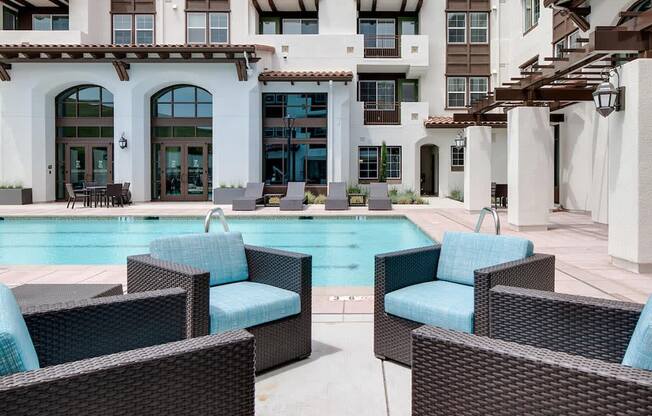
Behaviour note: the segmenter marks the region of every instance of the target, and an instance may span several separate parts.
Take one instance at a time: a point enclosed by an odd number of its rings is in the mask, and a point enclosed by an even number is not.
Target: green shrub
[[[352,185],[348,187],[347,192],[349,194],[359,194],[368,195],[368,190],[365,188],[363,188],[358,185]]]
[[[0,189],[22,189],[23,187],[21,183],[19,182],[14,183],[10,183],[6,182],[8,183],[0,183]]]
[[[390,198],[393,204],[406,205],[412,205],[410,204],[419,205],[425,204],[428,202],[419,196],[413,191],[409,189],[402,191],[395,189],[390,189],[389,194]]]
[[[449,197],[449,198],[457,201],[462,202],[464,201],[464,197],[463,193],[460,189],[456,188],[452,190],[451,191]]]
[[[326,200],[326,195],[320,194],[321,195],[317,195],[314,200],[314,204],[323,205],[325,204]]]
[[[314,204],[315,202],[316,197],[313,193],[308,191],[309,192],[305,192],[305,198],[308,204]]]

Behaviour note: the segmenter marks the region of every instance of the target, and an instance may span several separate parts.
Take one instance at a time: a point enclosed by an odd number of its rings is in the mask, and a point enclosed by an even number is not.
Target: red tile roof
[[[455,122],[453,117],[447,116],[431,116],[424,123],[426,128],[455,128],[466,127],[474,125],[478,125],[494,127],[507,127],[507,123],[500,121],[485,121],[480,123],[464,122]]]
[[[353,80],[353,73],[350,71],[267,71],[259,74],[259,81],[266,82],[291,82],[295,81],[299,82],[316,81],[330,81],[349,82]]]

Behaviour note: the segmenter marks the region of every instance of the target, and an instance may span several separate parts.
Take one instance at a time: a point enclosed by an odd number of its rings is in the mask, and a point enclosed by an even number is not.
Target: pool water
[[[242,232],[246,244],[270,247],[313,255],[313,286],[372,286],[374,277],[374,255],[387,252],[430,245],[434,242],[409,220],[402,218],[383,218],[353,217],[349,218],[307,219],[294,218],[284,219],[228,219],[230,229]],[[97,265],[126,263],[127,256],[148,253],[149,243],[153,240],[165,236],[203,232],[203,219],[197,218],[153,219],[122,217],[95,219],[7,219],[0,221],[0,264],[84,264]],[[222,232],[221,224],[214,218],[210,232]]]

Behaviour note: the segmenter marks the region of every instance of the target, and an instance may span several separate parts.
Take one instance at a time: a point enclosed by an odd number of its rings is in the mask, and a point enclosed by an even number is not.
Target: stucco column
[[[466,211],[474,213],[479,212],[482,208],[491,206],[491,180],[492,176],[491,167],[492,150],[491,147],[491,127],[483,127],[475,126],[466,128],[466,141],[464,171],[464,204]]]
[[[615,265],[639,273],[652,272],[652,119],[650,115],[652,111],[652,59],[640,59],[626,64],[622,68],[622,83],[626,88],[625,111],[612,113],[609,118],[609,213],[608,251]],[[614,78],[613,83],[618,83]]]
[[[508,222],[515,230],[547,230],[550,211],[554,203],[554,138],[553,131],[550,125],[550,113],[548,107],[518,107],[508,111]]]

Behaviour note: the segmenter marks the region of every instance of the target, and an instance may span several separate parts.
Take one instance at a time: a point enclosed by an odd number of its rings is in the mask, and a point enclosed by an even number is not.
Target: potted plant
[[[232,204],[234,199],[243,197],[245,192],[245,188],[240,185],[233,185],[219,184],[221,185],[213,190],[213,203],[219,205],[228,205]]]
[[[32,188],[25,188],[20,184],[0,184],[0,205],[19,205],[32,204]]]

